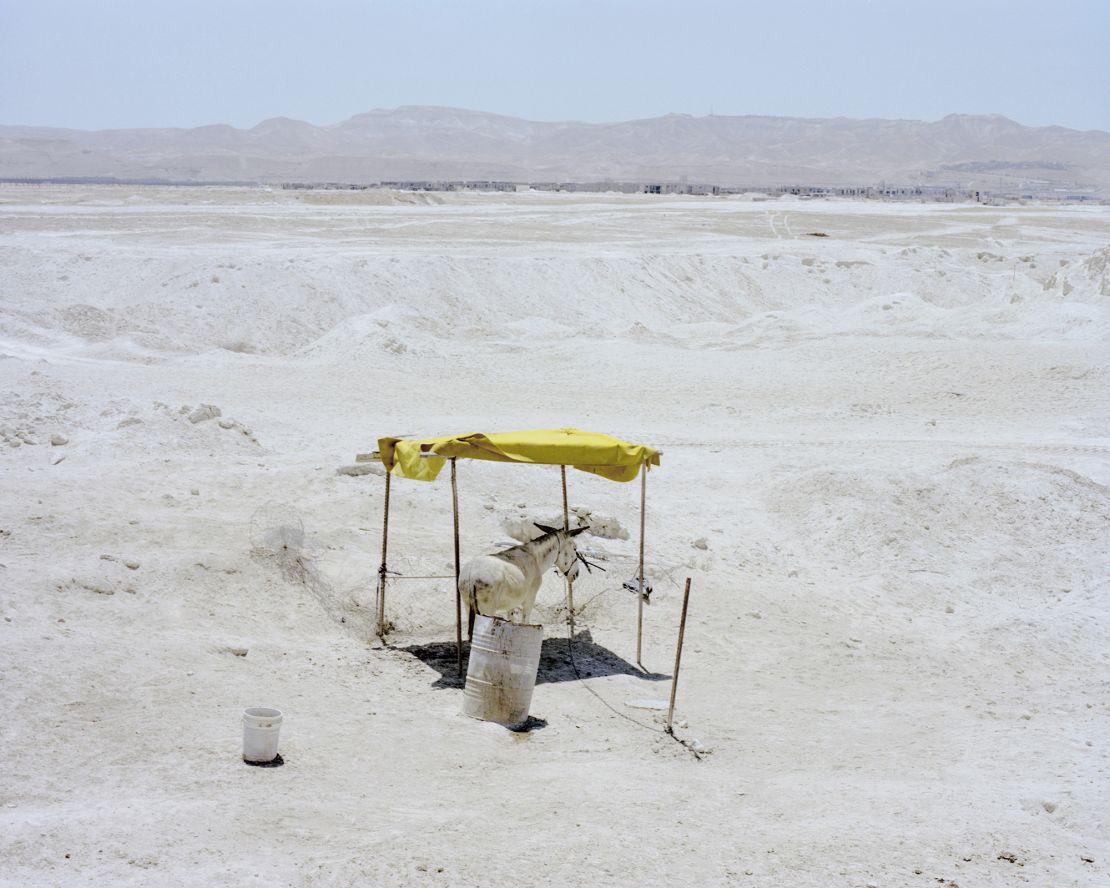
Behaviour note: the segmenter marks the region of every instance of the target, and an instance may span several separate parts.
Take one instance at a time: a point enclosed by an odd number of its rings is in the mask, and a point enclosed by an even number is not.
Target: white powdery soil
[[[0,196],[0,654],[0,884],[580,885],[1104,885],[1110,880],[1108,755],[1110,450],[1110,214],[1105,207],[1010,207],[549,195],[300,195],[251,189],[2,188]],[[539,592],[546,639],[530,733],[515,734],[462,717],[455,667],[451,496],[447,483],[393,482],[390,547],[389,645],[372,637],[385,479],[355,458],[383,437],[547,426],[597,429],[661,447],[664,464],[648,476],[644,669],[636,667],[636,595],[640,488],[568,471],[571,518],[596,569],[575,583],[576,637],[569,657],[563,587],[553,576]],[[552,467],[459,463],[463,559],[531,534],[532,522],[562,524],[560,472]],[[283,768],[246,768],[239,758],[244,707],[281,708]],[[685,578],[693,582],[674,740],[661,730]]]

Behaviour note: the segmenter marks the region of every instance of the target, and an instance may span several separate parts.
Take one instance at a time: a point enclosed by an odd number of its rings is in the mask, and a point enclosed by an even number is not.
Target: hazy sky
[[[1110,130],[1110,0],[757,0],[658,2],[652,0],[135,0],[0,0],[0,123],[99,128],[200,125],[220,122],[247,128],[271,116],[288,116],[319,124],[333,123],[367,110],[415,103],[464,107],[541,120],[613,121],[661,115],[668,112],[937,119],[949,113],[1000,113],[1027,124]]]

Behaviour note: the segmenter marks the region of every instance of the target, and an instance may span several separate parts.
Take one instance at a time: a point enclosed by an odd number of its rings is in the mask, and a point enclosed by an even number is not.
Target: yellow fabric
[[[571,429],[555,429],[483,434],[478,433],[413,440],[385,437],[378,441],[382,462],[393,474],[417,480],[432,481],[438,476],[446,458],[456,457],[495,461],[572,466],[577,469],[616,481],[627,482],[635,479],[642,464],[660,466],[659,452],[649,446],[631,443],[608,435]],[[436,453],[436,458],[422,458],[420,453]]]

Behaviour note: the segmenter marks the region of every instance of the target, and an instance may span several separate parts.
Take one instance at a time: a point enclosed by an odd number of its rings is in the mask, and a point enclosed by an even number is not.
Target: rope
[[[573,672],[581,685],[607,708],[616,715],[653,733],[658,732],[656,727],[646,724],[615,708],[590,686],[585,684],[574,657],[573,640],[573,631],[568,620],[567,626],[568,632],[568,652]]]
[[[567,631],[568,653],[573,672],[580,685],[595,697],[599,702],[613,713],[631,723],[654,733],[659,733],[656,726],[647,724],[614,707],[593,688],[586,684],[578,668],[574,655],[574,644],[572,624],[568,618],[567,625]],[[685,740],[675,735],[672,730],[664,730],[663,734],[668,736],[691,753],[695,759],[700,761],[704,755],[695,749]],[[587,603],[592,602],[602,595],[616,589],[606,589],[591,598]]]

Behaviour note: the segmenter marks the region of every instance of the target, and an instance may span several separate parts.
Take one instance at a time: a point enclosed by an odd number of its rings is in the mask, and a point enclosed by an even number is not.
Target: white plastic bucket
[[[527,721],[538,669],[542,644],[542,626],[514,624],[501,618],[478,615],[475,620],[462,707],[463,714],[471,717],[512,727],[522,725]]]
[[[247,708],[243,714],[243,759],[248,762],[266,763],[274,760],[278,754],[279,733],[282,721],[282,711],[272,708]]]

